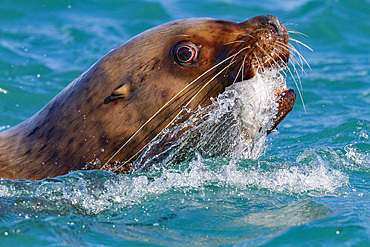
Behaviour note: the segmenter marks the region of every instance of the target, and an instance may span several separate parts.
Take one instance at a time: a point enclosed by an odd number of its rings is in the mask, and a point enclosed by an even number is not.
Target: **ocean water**
[[[120,1],[116,0],[50,1],[1,0],[0,12],[0,130],[4,130],[29,118],[75,78],[111,49],[133,36],[149,28],[171,20],[189,17],[211,17],[239,21],[261,14],[274,14],[291,30],[303,33],[290,35],[311,47],[313,51],[291,41],[311,66],[304,65],[306,75],[298,68],[302,86],[303,104],[299,96],[291,113],[264,141],[263,152],[252,158],[221,155],[210,158],[194,152],[192,160],[157,170],[137,172],[131,175],[118,175],[105,171],[76,171],[60,177],[38,181],[0,179],[0,246],[317,246],[370,246],[370,55],[370,27],[369,22],[370,0],[358,0],[206,1]],[[289,73],[286,79],[289,87],[298,89]]]

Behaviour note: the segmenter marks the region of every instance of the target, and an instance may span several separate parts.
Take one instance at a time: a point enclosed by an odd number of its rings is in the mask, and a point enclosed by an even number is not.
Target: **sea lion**
[[[131,160],[164,128],[174,121],[181,111],[182,107],[194,108],[210,104],[210,97],[216,96],[232,83],[253,77],[258,69],[274,66],[286,66],[289,58],[288,32],[275,16],[265,15],[255,17],[242,22],[237,22],[204,18],[185,19],[173,21],[148,30],[136,36],[112,50],[94,64],[85,72],[73,81],[44,107],[29,119],[7,130],[0,133],[0,177],[11,179],[41,179],[65,174],[71,171],[83,168],[87,162],[99,159],[102,164],[118,160]],[[277,96],[279,112],[275,120],[276,126],[292,108],[295,98],[294,90],[286,89]]]

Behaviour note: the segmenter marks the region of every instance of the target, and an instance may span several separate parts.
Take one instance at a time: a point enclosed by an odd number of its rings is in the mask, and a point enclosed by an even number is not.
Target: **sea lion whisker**
[[[163,117],[163,120],[158,124],[157,124],[155,128],[153,128],[151,132],[150,132],[138,143],[136,145],[133,149],[135,149],[139,146],[140,146],[142,142],[146,140],[155,130],[155,129],[161,125],[175,113],[178,109],[173,109],[167,116]],[[148,146],[150,142],[158,137],[161,133],[159,133],[153,138],[143,147],[137,152],[128,159],[121,164],[112,171],[115,172],[120,169],[128,163],[141,152]],[[202,86],[198,84],[194,84],[195,86],[189,89],[189,93],[198,87]],[[186,98],[182,100],[182,102],[186,102],[192,97],[191,94],[187,96],[186,97]],[[183,96],[177,98],[177,99],[172,102],[174,102],[178,101],[178,100]],[[167,128],[173,121],[169,123],[165,128]],[[184,104],[180,102],[179,105],[183,105]],[[173,118],[176,119],[177,119],[178,115],[177,116]],[[180,114],[182,111],[183,110],[180,110]]]
[[[290,33],[291,33],[299,35],[299,36],[308,38],[309,36],[301,32],[293,30],[287,30],[289,34]]]
[[[179,100],[183,97],[183,102],[187,102],[189,97],[190,99],[193,91],[197,91],[197,88],[201,86],[201,83],[200,85],[195,83],[193,83],[192,87],[188,87],[188,91],[186,92],[182,95],[173,100],[171,103],[177,102]],[[163,110],[168,109],[166,108],[170,106],[171,105],[167,105]],[[169,118],[170,115],[173,115],[171,114],[170,114],[165,118]],[[182,105],[182,103],[178,103],[181,105]],[[176,111],[175,109],[174,111]]]
[[[299,95],[302,102],[303,108],[304,108],[304,112],[306,113],[306,109],[303,98],[301,91],[295,78],[289,67],[286,67],[286,68],[290,74],[297,88],[298,92]]]
[[[172,109],[166,116],[162,117],[162,121],[155,126],[151,131],[152,132],[147,133],[136,145],[133,149],[135,149],[141,145],[146,139],[150,137],[152,133],[168,119],[171,119],[171,116],[175,114],[178,110],[178,108],[174,109]],[[129,162],[141,152],[146,146],[144,146],[144,147],[134,154],[131,158],[127,160],[118,167],[113,171],[116,171],[121,168]],[[183,97],[182,102],[177,103],[180,105],[184,105],[186,101],[187,103],[189,100],[189,98],[192,98],[192,94],[188,94],[184,99]],[[188,92],[196,91],[200,91],[196,88],[201,87],[201,84],[194,84],[195,86],[191,88],[190,88]],[[174,102],[178,101],[179,100],[184,96],[182,95],[182,96],[177,98]],[[148,143],[155,139],[158,135],[157,136],[151,139],[150,140]],[[177,119],[178,118],[177,116],[173,119]],[[183,110],[180,110],[180,114],[182,111]],[[168,126],[164,128],[166,128],[170,125],[166,125]]]
[[[278,46],[282,48],[287,50],[291,50],[291,56],[297,63],[299,65],[304,73],[306,74],[306,73],[303,67],[303,62],[305,62],[310,69],[311,69],[308,63],[304,58],[291,43],[287,45],[278,41],[277,42]],[[299,56],[301,63],[298,63],[298,61],[293,57],[295,56],[294,53],[297,53],[298,57]]]
[[[302,65],[300,65],[297,61],[293,56],[294,56],[293,52],[290,57],[294,60],[292,61],[291,59],[291,63],[293,67],[295,72],[297,75],[299,82],[300,88],[299,88],[294,76],[293,75],[289,67],[287,65],[286,67],[293,79],[297,87],[297,89],[299,93],[305,111],[306,113],[306,109],[304,104],[303,97],[301,93],[302,90],[303,92],[303,89],[300,77],[298,72],[294,64],[294,61],[301,67],[304,72],[305,72]],[[277,44],[278,45],[281,47],[281,45]],[[276,48],[276,49],[280,50],[277,48]],[[278,56],[280,57],[279,54]],[[283,48],[285,48],[284,46]]]
[[[263,70],[262,69],[263,67],[261,63],[260,65],[260,62],[256,55],[254,55],[255,59],[255,61],[256,61],[258,66],[257,67],[257,71]]]
[[[245,46],[247,47],[244,47],[237,52],[233,55],[229,56],[229,58],[232,57],[232,60],[231,59],[230,64],[235,61],[233,61],[235,58],[235,57],[245,50],[250,48],[250,46]]]
[[[293,67],[295,72],[297,75],[297,76],[301,90],[303,90],[303,89],[300,77],[298,72],[294,63],[295,60],[299,66],[299,63],[294,59],[296,58],[292,57],[293,61],[291,59],[291,63]]]
[[[240,67],[236,76],[233,82],[234,85],[235,83],[236,82],[238,77],[241,71],[242,75],[241,79],[242,78],[243,80],[244,77],[243,76],[244,64],[246,55],[245,54],[243,61],[243,62]]]
[[[247,49],[250,49],[251,47],[251,46],[247,46],[245,47],[244,47],[233,55],[232,55],[233,57],[230,61],[230,63],[232,63],[237,55],[238,55],[242,52]],[[249,53],[253,52],[254,50],[253,48],[250,52],[249,50]],[[256,39],[253,44],[252,42],[252,44],[253,46],[256,42]],[[228,71],[228,68],[225,72],[226,75]]]
[[[286,50],[286,51],[290,51],[290,49],[288,48],[291,48],[287,45],[279,41],[276,41],[276,44],[280,47]]]
[[[285,53],[278,47],[280,47],[279,44],[275,44],[278,46],[274,46],[274,52],[275,50],[279,52],[279,53],[275,53],[275,55],[279,58],[280,58],[281,63],[286,67],[287,65],[288,67],[288,62],[284,62],[286,61],[278,54],[281,53],[281,54]],[[287,58],[284,54],[284,58],[286,59]]]
[[[238,33],[234,33],[232,34],[237,34],[242,37],[246,37],[251,35],[248,34]]]
[[[300,59],[300,63],[302,66],[303,68],[303,59],[302,59],[303,57],[293,45],[288,43],[288,46],[291,52],[291,56],[294,57],[295,57],[295,53],[297,54]],[[298,64],[298,61],[297,62]]]
[[[178,111],[178,107],[177,109],[174,109],[164,117],[163,117],[161,122],[157,124],[155,128],[151,129],[153,130],[147,134],[139,141],[133,149],[135,149],[141,145],[147,138],[151,136],[151,135],[155,130],[157,128],[163,124],[167,119],[171,118],[172,115],[177,111]],[[112,171],[115,172],[120,169],[128,163],[141,152],[142,152],[143,149],[148,146],[151,141],[158,137],[161,133],[158,133],[154,138],[150,139],[150,140],[147,145],[145,145],[137,152],[127,160],[120,164],[120,166],[115,168],[116,169]],[[186,98],[182,99],[182,102],[186,102],[192,97],[191,93],[190,95],[186,96]],[[192,91],[201,85],[197,84],[194,84],[195,86],[189,89],[188,93]],[[173,103],[181,99],[182,96],[174,100]],[[177,104],[181,105],[185,104],[180,102]],[[175,119],[177,118],[176,116]]]
[[[196,81],[202,77],[210,71],[221,65],[221,64],[225,62],[233,56],[229,56],[229,57],[225,59],[211,68],[209,69],[190,83],[174,96],[165,104],[148,120],[141,127],[121,146],[119,150],[118,149],[109,160],[103,165],[101,169],[103,169],[119,152],[121,150],[126,146],[139,131],[153,119],[163,110],[167,107],[172,100],[178,96],[186,89],[192,85]],[[181,112],[181,110],[178,115],[164,128],[166,128],[178,117]],[[233,63],[228,64],[225,68],[221,70],[221,72],[232,65]],[[136,153],[134,156],[129,159],[129,160],[136,156]],[[242,51],[239,51],[239,52],[234,55],[236,55]],[[191,101],[194,97],[190,100]],[[118,167],[121,168],[122,166]],[[157,137],[153,138],[154,139]]]
[[[284,45],[280,43],[282,42],[277,41],[276,44],[277,47],[274,48],[281,53],[282,53],[284,52],[280,49],[283,49],[290,52],[290,56],[290,58],[295,60],[296,61],[294,57],[294,53],[291,52],[290,51],[289,47],[288,47]],[[303,70],[304,70],[302,65],[298,64],[302,69]],[[285,66],[288,66],[288,63],[284,62]],[[276,55],[281,59],[282,59],[278,54]]]
[[[215,79],[218,76],[225,70],[234,63],[231,63],[225,67],[214,76],[204,85],[202,87],[188,102],[184,107],[186,108],[192,101],[205,87],[209,85],[209,83]],[[161,133],[158,133],[157,135],[142,148],[126,161],[125,162],[124,164],[118,167],[113,171],[116,171],[124,166],[123,165],[128,163],[129,162],[137,155],[145,149],[149,144],[149,143],[158,137]],[[179,113],[163,128],[166,129],[180,116],[180,115],[183,111],[183,109],[180,109]]]
[[[304,43],[298,40],[294,39],[290,37],[289,36],[289,40],[291,40],[297,43],[297,44],[301,44],[302,45],[311,51],[313,51],[313,49]]]
[[[247,55],[245,55],[243,59],[243,62],[241,68],[242,66],[242,81],[244,77],[245,66],[245,62]]]
[[[289,22],[282,24],[285,26],[291,26],[289,25],[293,26],[297,26],[299,24]]]
[[[304,61],[309,68],[311,70],[312,70],[309,64],[305,58],[301,54],[293,45],[289,43],[289,46],[292,50],[293,51],[300,57],[300,59]]]
[[[245,34],[238,32],[234,32],[230,34],[236,35],[245,36]]]
[[[210,100],[210,95],[211,95],[216,92],[217,92],[218,88],[216,87],[219,85],[215,84],[213,86],[202,99],[198,105],[199,107],[199,105],[203,105],[209,98]]]
[[[272,57],[258,44],[256,44],[260,49],[260,50],[264,52],[266,56],[267,56],[277,65],[279,69],[282,69],[281,65]],[[267,61],[263,62],[266,63],[266,62]]]
[[[240,72],[241,70],[242,72],[242,77],[241,77],[243,81],[244,76],[243,78],[243,76],[244,64],[246,55],[244,55],[244,58],[242,63],[239,68],[238,73],[237,73],[233,82],[234,85],[235,83],[238,79]]]
[[[253,54],[252,53],[256,48],[256,47],[255,45],[251,51],[250,49],[246,55],[245,53],[242,64],[244,70],[245,63],[245,59],[251,55],[249,54]],[[233,83],[234,84],[237,80],[239,74],[239,70],[237,74],[237,75],[234,80]],[[237,53],[239,53],[244,50],[247,49],[251,48],[251,46],[247,46],[249,47],[245,47],[245,49],[242,49],[242,50]],[[257,41],[256,39],[252,45],[254,45]],[[243,73],[241,78],[242,78],[242,81],[244,77]],[[227,73],[228,69],[227,69],[225,73]],[[233,59],[236,57],[235,55]],[[237,55],[239,54],[234,54]],[[243,72],[243,70],[241,71]]]
[[[227,45],[237,43],[244,43],[247,41],[239,40],[234,40],[236,41],[231,41],[224,44]]]
[[[287,63],[283,61],[282,57],[278,54],[274,54],[277,56],[278,56],[278,57],[284,65],[284,68],[280,68],[282,69],[278,72],[282,72],[283,73],[285,77],[287,77],[287,73],[283,70],[287,67],[288,67]],[[282,53],[282,51],[280,49],[276,48],[275,49]]]
[[[194,83],[201,78],[206,74],[219,66],[234,56],[232,55],[223,60],[214,66],[207,70],[187,85],[174,96],[169,100],[155,113],[143,124],[141,126],[122,146],[109,158],[101,168],[102,169],[104,169],[113,158],[138,134],[139,130],[140,131],[151,121],[166,107],[173,101],[173,99],[180,95],[181,93]],[[243,49],[240,50],[240,51],[235,54],[236,55],[242,51]],[[225,67],[228,68],[229,66]]]
[[[292,54],[291,59],[292,59],[292,63],[295,62],[301,69],[303,74],[304,73],[306,75],[307,75],[306,71],[304,69],[302,61],[301,62],[301,63],[298,62],[295,57],[294,54]]]
[[[229,63],[232,63],[237,55],[239,54],[237,53],[233,54],[235,55],[231,55],[233,56]],[[228,70],[228,68],[225,72],[225,76],[227,74]]]
[[[210,79],[207,83],[203,85],[201,89],[192,97],[184,107],[188,107],[189,105],[203,89],[207,86],[216,78],[225,70],[229,67],[234,63],[236,62],[234,62],[230,64],[225,67]],[[175,117],[177,118],[180,114],[180,113]],[[175,120],[173,119],[170,124]],[[167,128],[169,125],[169,124],[165,127]]]
[[[234,33],[237,34],[241,37],[245,37],[250,38],[253,40],[256,40],[254,42],[258,40],[259,39],[255,39],[257,38],[253,36],[254,35],[248,34]]]

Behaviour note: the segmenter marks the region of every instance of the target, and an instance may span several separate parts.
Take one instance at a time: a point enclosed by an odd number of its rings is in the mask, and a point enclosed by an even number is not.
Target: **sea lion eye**
[[[198,47],[194,44],[190,42],[180,42],[173,47],[173,54],[175,61],[179,64],[183,66],[193,64],[196,59],[198,51]]]
[[[182,46],[177,49],[176,54],[178,60],[183,63],[187,63],[191,61],[194,57],[195,56],[195,52],[194,48],[191,47],[187,45],[186,46]]]

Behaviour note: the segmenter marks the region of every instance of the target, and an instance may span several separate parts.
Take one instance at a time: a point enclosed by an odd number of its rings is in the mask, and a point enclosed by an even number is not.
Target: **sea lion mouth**
[[[270,129],[268,129],[267,133],[269,134],[272,130],[276,128],[279,123],[283,120],[292,109],[295,102],[296,96],[296,94],[293,89],[286,88],[276,93],[276,102],[278,105],[278,109],[277,113],[273,119],[273,124]]]
[[[240,35],[238,40],[239,44],[238,48],[240,53],[235,59],[237,60],[237,65],[232,75],[235,83],[253,78],[258,73],[262,73],[266,70],[277,70],[281,72],[287,68],[290,55],[289,44],[289,37],[288,32],[284,25],[280,23],[276,16],[265,15],[263,16],[258,16],[238,24],[242,26],[248,26],[247,30],[248,34]],[[267,133],[270,133],[286,116],[292,109],[296,98],[296,94],[293,89],[288,89],[285,82],[279,84],[279,88],[275,90],[276,97],[275,101],[278,105],[277,113],[273,119],[271,127]],[[249,44],[246,46],[243,44]]]

